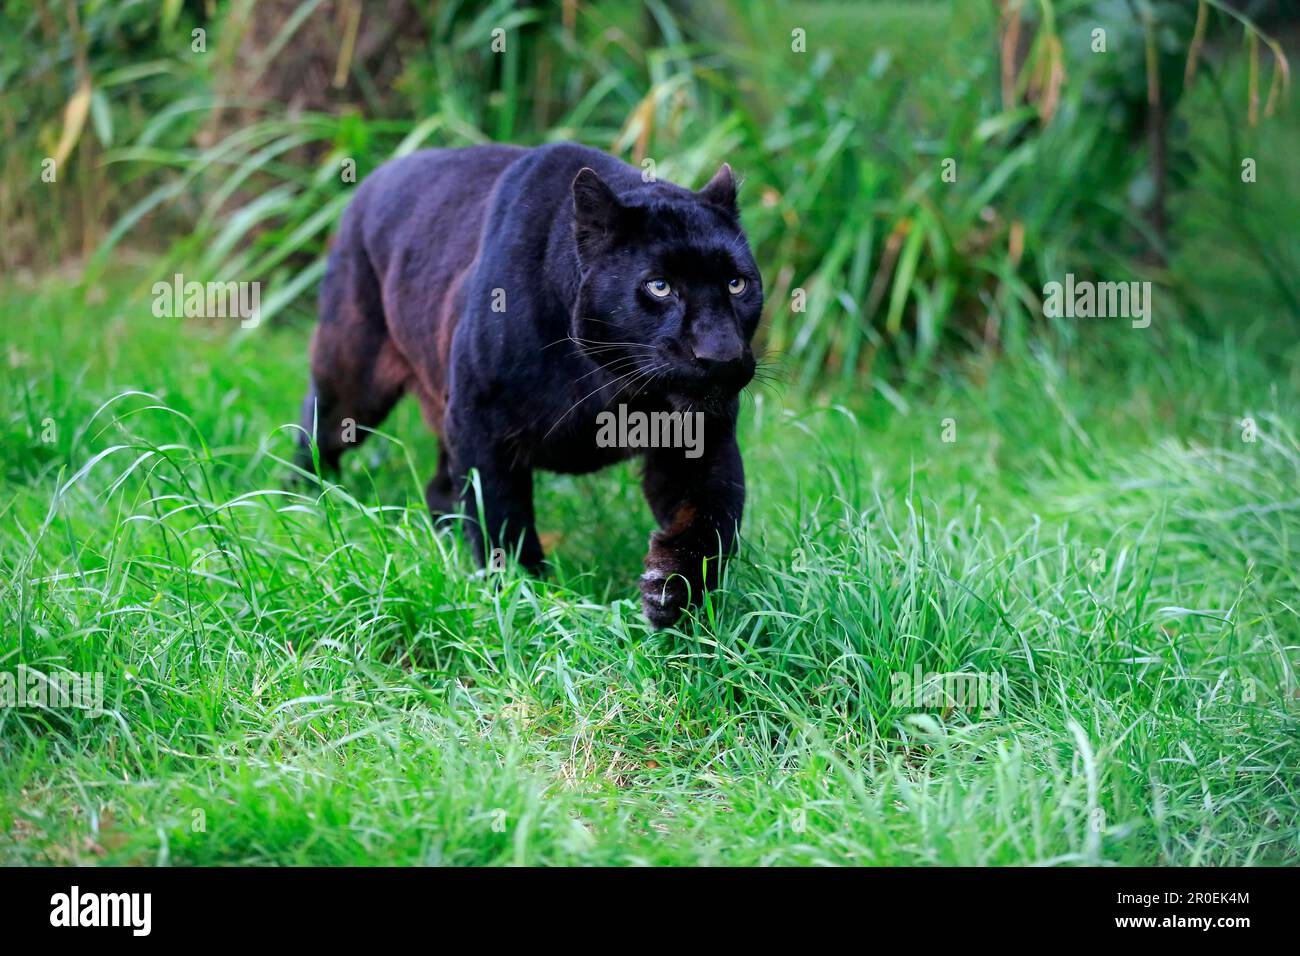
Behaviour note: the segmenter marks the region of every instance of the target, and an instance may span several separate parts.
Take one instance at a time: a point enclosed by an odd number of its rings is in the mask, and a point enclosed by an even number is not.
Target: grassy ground
[[[752,489],[745,548],[716,601],[677,631],[650,633],[631,598],[650,521],[632,469],[542,482],[541,528],[560,569],[550,582],[475,577],[454,536],[431,525],[419,492],[433,465],[433,443],[408,405],[350,463],[342,485],[288,492],[280,479],[304,371],[305,327],[251,329],[153,318],[146,289],[127,276],[83,299],[65,283],[2,287],[0,410],[0,667],[103,672],[106,713],[0,708],[0,859],[12,863],[1112,863],[1226,864],[1295,862],[1298,847],[1297,594],[1300,375],[1293,344],[1237,332],[1212,345],[1182,334],[1175,320],[1137,331],[1121,320],[1095,320],[1076,346],[970,359],[908,395],[844,393],[797,399],[778,388],[755,391],[741,431]],[[919,709],[893,698],[891,675],[915,669],[999,675],[998,711]],[[1243,417],[1257,424],[1257,441],[1243,440]]]

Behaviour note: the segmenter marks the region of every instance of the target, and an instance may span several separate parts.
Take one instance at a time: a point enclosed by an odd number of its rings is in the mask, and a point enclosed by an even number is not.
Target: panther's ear
[[[623,208],[616,195],[594,170],[584,166],[577,174],[572,185],[575,222],[575,237],[580,254],[586,254],[603,247],[616,232]]]
[[[717,172],[712,178],[698,193],[701,199],[708,203],[722,208],[733,214],[737,213],[736,185],[733,172],[729,164],[723,163]]]

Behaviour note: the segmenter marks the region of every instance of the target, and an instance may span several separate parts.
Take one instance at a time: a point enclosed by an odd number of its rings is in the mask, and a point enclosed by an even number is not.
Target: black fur
[[[536,571],[544,559],[533,520],[533,470],[585,473],[638,453],[644,457],[644,491],[660,528],[651,537],[641,588],[644,612],[656,627],[668,626],[717,579],[720,560],[733,551],[744,502],[744,474],[735,434],[739,392],[755,371],[750,345],[762,308],[762,282],[738,219],[732,173],[726,166],[698,193],[666,182],[644,182],[640,171],[598,151],[568,143],[531,149],[503,146],[423,151],[384,165],[361,184],[342,220],[320,293],[320,317],[312,348],[312,386],[303,407],[304,428],[315,433],[325,467],[336,466],[353,421],[357,439],[379,424],[403,392],[414,392],[440,441],[440,466],[426,493],[431,510],[476,516],[479,510],[467,475],[478,470],[488,546],[516,550],[522,564]],[[597,447],[597,414],[621,403],[633,411],[704,412],[704,433],[701,457],[689,459],[680,448],[637,449]],[[469,538],[481,563],[484,559],[484,530],[469,523]],[[671,293],[658,299],[645,282],[666,279]]]

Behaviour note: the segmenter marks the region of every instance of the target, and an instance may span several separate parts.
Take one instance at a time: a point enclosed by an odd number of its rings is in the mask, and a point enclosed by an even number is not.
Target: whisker
[[[543,441],[550,436],[553,432],[561,423],[570,414],[580,405],[593,395],[605,388],[638,374],[640,370],[639,368],[620,376],[609,383],[603,383],[591,392],[581,398],[570,407],[551,427],[543,437]]]
[[[621,329],[625,331],[631,331],[631,330],[621,325],[601,319],[593,317],[588,317],[584,316],[582,321],[593,322],[598,322],[609,326],[615,328]]]
[[[656,350],[655,346],[641,343],[621,342],[595,343],[594,347],[586,345],[587,340],[575,340],[574,342],[579,345],[584,353],[591,354],[618,348],[637,349],[652,351]]]
[[[575,379],[575,381],[581,381],[586,378],[599,372],[608,370],[612,372],[617,371],[621,371],[621,369],[616,370],[614,367],[627,362],[638,362],[642,360],[638,357],[624,357],[605,364],[600,365],[596,368]]]
[[[620,388],[610,399],[607,404],[612,404],[623,391],[638,384],[640,380],[638,376],[638,378]],[[649,369],[651,376],[669,367],[667,363],[662,363]],[[654,381],[652,376],[643,384],[648,385],[650,381]],[[640,394],[639,391],[633,393],[633,397]]]

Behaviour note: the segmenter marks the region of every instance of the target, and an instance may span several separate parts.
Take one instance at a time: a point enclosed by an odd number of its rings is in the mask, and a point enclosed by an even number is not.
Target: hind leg
[[[362,251],[343,242],[332,257],[319,298],[320,317],[311,346],[311,383],[302,407],[298,462],[305,470],[314,471],[311,440],[317,444],[322,472],[336,472],[342,452],[361,444],[370,430],[380,425],[406,389],[410,374],[406,361],[388,336],[377,277]]]
[[[436,473],[426,487],[425,495],[428,508],[435,518],[444,515],[456,513],[459,504],[450,469],[450,457],[444,442],[439,440],[439,459]]]
[[[297,463],[307,471],[314,471],[312,437],[318,450],[321,473],[326,474],[337,473],[342,453],[360,445],[370,432],[383,422],[404,391],[400,358],[391,354],[391,346],[384,345],[364,368],[313,361],[312,380],[302,404]]]

